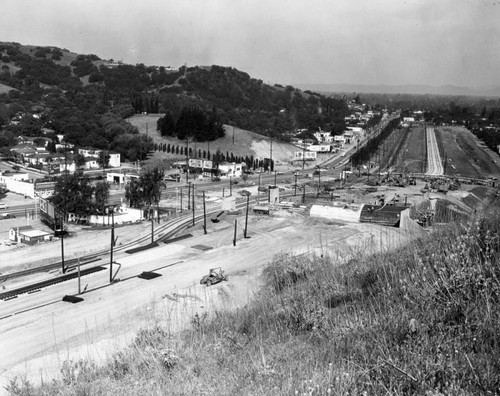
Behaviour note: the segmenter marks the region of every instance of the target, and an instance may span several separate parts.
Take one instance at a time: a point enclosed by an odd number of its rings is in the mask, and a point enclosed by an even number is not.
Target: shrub
[[[308,275],[312,272],[311,259],[303,256],[295,256],[288,254],[282,254],[275,257],[269,265],[263,271],[263,276],[265,284],[278,292],[297,283],[298,281],[307,279]]]

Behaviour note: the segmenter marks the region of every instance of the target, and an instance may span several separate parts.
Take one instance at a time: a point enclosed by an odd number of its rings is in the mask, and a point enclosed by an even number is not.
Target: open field
[[[402,167],[404,172],[413,173],[421,173],[425,172],[426,168],[425,137],[425,132],[424,128],[420,126],[416,126],[409,129],[405,146],[403,149],[403,165]]]
[[[486,178],[500,175],[500,157],[483,145],[481,145],[472,133],[463,127],[434,127],[436,139],[439,146],[445,175],[475,178]],[[394,171],[409,173],[426,173],[427,169],[427,162],[425,140],[425,130],[423,126],[415,126],[409,129],[403,146],[399,150],[397,161],[393,167]],[[381,150],[385,158],[382,162],[383,167],[397,148],[390,149],[386,146],[392,144],[397,145],[399,141],[396,135],[388,139],[385,149]],[[399,134],[397,130],[392,134]]]
[[[203,150],[208,151],[213,155],[218,149],[225,155],[227,152],[236,156],[254,156],[254,158],[269,158],[271,146],[269,139],[261,135],[234,127],[225,125],[226,132],[226,136],[215,141],[199,143],[194,142],[190,143],[190,147]],[[155,143],[164,143],[174,145],[185,146],[187,141],[169,137],[162,137],[156,129],[157,121],[164,114],[140,114],[128,118],[127,121],[138,128],[140,133],[146,133],[151,137]],[[272,141],[272,158],[279,161],[289,161],[293,158],[294,152],[298,150],[296,147],[290,144]],[[157,152],[154,157],[165,158],[172,158],[185,159],[185,156]]]
[[[445,171],[447,175],[477,178],[485,178],[491,175],[498,174],[499,169],[496,163],[493,163],[488,153],[483,148],[479,148],[471,132],[462,127],[436,127],[437,138],[441,140],[445,158],[446,158]]]

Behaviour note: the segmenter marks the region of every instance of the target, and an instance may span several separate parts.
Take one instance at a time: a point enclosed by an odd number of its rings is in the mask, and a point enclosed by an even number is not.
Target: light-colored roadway
[[[438,146],[433,126],[426,126],[427,152],[427,158],[428,166],[426,174],[430,176],[436,176],[443,175],[444,172],[442,164]]]

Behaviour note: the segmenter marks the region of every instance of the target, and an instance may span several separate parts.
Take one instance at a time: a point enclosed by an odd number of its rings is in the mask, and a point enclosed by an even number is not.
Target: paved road
[[[436,138],[433,126],[426,126],[427,152],[427,156],[428,166],[426,175],[433,176],[443,175],[444,171],[443,168]]]

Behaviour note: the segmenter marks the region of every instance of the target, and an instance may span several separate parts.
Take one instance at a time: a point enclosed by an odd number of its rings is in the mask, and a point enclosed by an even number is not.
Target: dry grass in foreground
[[[453,224],[398,251],[360,258],[340,266],[327,257],[293,257],[285,255],[276,257],[263,272],[266,286],[249,306],[234,312],[220,312],[212,318],[193,316],[191,329],[174,335],[159,327],[140,332],[128,349],[116,353],[105,367],[97,367],[90,361],[66,362],[61,369],[63,378],[35,387],[19,378],[11,382],[9,392],[18,395],[293,395],[378,395],[382,394],[461,395],[500,394],[500,307],[500,213],[496,211],[462,224]]]

